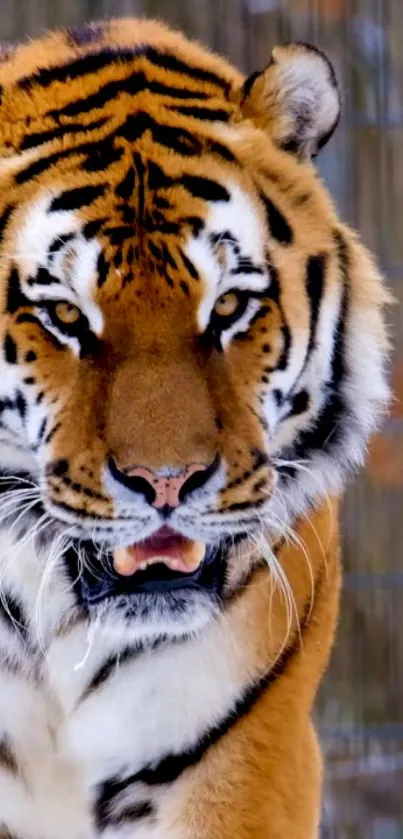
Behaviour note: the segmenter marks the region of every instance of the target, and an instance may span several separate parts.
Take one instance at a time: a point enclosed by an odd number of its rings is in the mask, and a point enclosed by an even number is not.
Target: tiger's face
[[[278,49],[266,71],[243,82],[231,68],[158,25],[144,47],[138,22],[130,37],[143,45],[128,47],[123,26],[117,23],[100,28],[95,42],[62,32],[57,47],[73,50],[55,65],[50,46],[46,67],[26,72],[30,48],[19,50],[21,74],[6,83],[0,113],[3,135],[2,261],[1,464],[7,490],[26,479],[40,490],[33,504],[38,530],[64,542],[58,562],[74,583],[78,603],[94,615],[118,616],[138,632],[179,634],[199,628],[246,579],[261,558],[260,539],[276,540],[296,517],[325,492],[338,491],[346,469],[360,460],[367,435],[386,395],[383,372],[382,291],[366,254],[340,222],[309,158],[331,133],[340,112],[333,71],[320,53],[298,45]]]

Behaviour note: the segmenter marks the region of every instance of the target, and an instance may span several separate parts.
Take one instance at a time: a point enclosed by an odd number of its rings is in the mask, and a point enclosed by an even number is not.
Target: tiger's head
[[[60,568],[71,577],[79,603],[93,615],[118,616],[138,632],[179,634],[200,627],[245,580],[261,557],[260,538],[272,544],[300,514],[326,494],[340,491],[347,472],[361,462],[367,439],[387,399],[384,366],[386,342],[381,309],[387,298],[375,267],[352,231],[342,225],[311,160],[333,132],[339,117],[339,95],[333,70],[321,52],[300,43],[275,48],[266,69],[245,79],[224,61],[158,23],[118,20],[53,34],[14,51],[0,64],[1,293],[0,462],[7,496],[2,521],[17,517],[19,530],[35,527],[39,556],[58,538]]]

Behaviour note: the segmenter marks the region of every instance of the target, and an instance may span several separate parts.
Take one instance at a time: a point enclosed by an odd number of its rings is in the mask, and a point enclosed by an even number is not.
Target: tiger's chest
[[[132,703],[133,716],[130,725],[116,686],[115,702],[106,684],[103,697],[94,695],[83,698],[80,711],[76,700],[68,713],[43,685],[14,673],[2,672],[0,698],[0,828],[9,831],[5,835],[25,839],[94,839],[99,836],[118,837],[130,835],[134,839],[158,839],[161,835],[178,836],[163,827],[164,820],[161,809],[161,790],[157,785],[132,782],[126,786],[126,775],[136,775],[147,764],[150,756],[164,753],[163,733],[157,722],[157,703],[149,696],[149,715],[145,704],[142,715],[136,703]],[[160,729],[160,743],[156,743]]]
[[[39,669],[30,673],[6,668],[0,671],[0,826],[19,839],[112,839],[129,836],[138,839],[183,839],[174,826],[183,803],[180,794],[182,771],[198,763],[200,746],[208,732],[230,712],[243,688],[244,675],[226,659],[226,645],[216,644],[213,650],[205,639],[141,652],[135,649],[106,654],[103,645],[95,645],[86,659],[86,632],[81,627],[53,644]]]
[[[86,839],[92,836],[89,806],[85,799],[82,777],[77,764],[65,748],[62,739],[62,717],[56,704],[31,679],[23,678],[21,673],[13,673],[3,669],[1,673],[0,715],[0,825],[8,831],[7,835],[30,839],[54,837],[58,839]]]

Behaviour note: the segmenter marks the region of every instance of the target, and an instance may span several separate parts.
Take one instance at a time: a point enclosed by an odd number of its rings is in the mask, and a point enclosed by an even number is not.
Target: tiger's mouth
[[[114,550],[100,558],[94,545],[88,545],[85,549],[89,561],[84,562],[79,582],[81,599],[86,607],[95,606],[110,598],[129,597],[135,601],[137,595],[148,593],[155,595],[173,592],[200,591],[219,597],[224,583],[227,556],[230,546],[228,542],[221,542],[217,545],[209,545],[189,539],[167,527],[163,527],[149,538],[134,545]]]
[[[123,576],[130,576],[144,570],[150,566],[161,563],[171,570],[187,574],[191,574],[196,571],[204,559],[206,552],[206,547],[205,543],[195,541],[185,537],[165,526],[159,529],[156,533],[144,541],[132,546],[116,549],[113,555],[113,563],[116,573]]]

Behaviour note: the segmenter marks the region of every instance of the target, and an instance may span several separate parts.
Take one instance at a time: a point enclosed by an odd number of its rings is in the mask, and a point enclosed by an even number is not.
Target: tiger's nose
[[[142,494],[151,506],[162,511],[170,511],[176,508],[184,501],[188,494],[203,487],[219,468],[220,457],[217,455],[213,462],[208,465],[200,463],[191,464],[182,470],[176,469],[169,469],[154,471],[146,467],[140,466],[125,468],[118,466],[115,460],[111,457],[109,461],[109,467],[114,478],[134,492]]]

